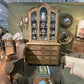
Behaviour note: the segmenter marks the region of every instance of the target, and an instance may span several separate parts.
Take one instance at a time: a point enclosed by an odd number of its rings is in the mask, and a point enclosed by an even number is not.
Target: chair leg
[[[23,73],[24,71],[24,66],[23,68]]]
[[[12,75],[10,75],[10,80],[12,84],[13,78],[12,80]]]
[[[60,84],[61,84],[61,80],[60,79]]]

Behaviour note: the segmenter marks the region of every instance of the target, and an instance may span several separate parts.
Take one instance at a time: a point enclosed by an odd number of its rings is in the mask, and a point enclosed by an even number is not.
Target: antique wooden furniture
[[[10,54],[15,52],[14,44],[12,40],[5,41],[4,39],[5,45],[5,47],[6,55],[10,55]]]
[[[13,46],[11,45],[7,46],[9,45],[5,46],[6,55],[8,55],[15,52],[15,50]]]
[[[18,49],[19,49],[17,54],[13,54],[15,53],[8,55],[8,57],[9,61],[8,59],[5,65],[5,71],[10,77],[11,83],[13,79],[13,76],[17,73],[22,70],[24,70],[24,56],[25,44],[20,44]],[[17,55],[18,59],[14,59],[16,58]],[[15,55],[15,58],[14,57]]]
[[[13,63],[13,67],[10,72],[9,75],[10,73],[10,79],[12,83],[13,80],[13,76],[21,70],[25,71],[24,70],[24,58],[22,58],[18,60]]]
[[[73,42],[72,51],[75,52],[79,52],[84,53],[84,40],[79,40],[81,39],[77,40],[79,39],[74,39]]]
[[[28,57],[27,58],[28,64],[41,64],[45,65],[43,64],[50,65],[58,65],[59,61],[59,44],[53,43],[49,44],[51,43],[47,44],[49,43],[37,43],[39,44],[31,43],[32,44],[28,43],[26,47],[26,54]]]
[[[31,8],[33,9],[28,10],[29,20],[29,41],[26,45],[26,50],[25,54],[27,59],[28,64],[34,64],[49,65],[58,65],[59,63],[59,50],[60,44],[58,43],[57,42],[58,25],[58,22],[59,10],[55,8],[48,6],[48,4],[44,3],[43,4],[37,7]]]
[[[33,84],[38,84],[40,82],[45,80],[47,78],[37,78],[36,72],[34,76],[34,80]],[[52,83],[53,84],[53,80],[51,76],[49,76],[51,77],[47,79],[51,79],[50,80]]]

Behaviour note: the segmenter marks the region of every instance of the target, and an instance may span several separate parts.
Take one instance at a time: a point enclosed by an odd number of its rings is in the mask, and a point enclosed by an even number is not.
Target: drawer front
[[[58,55],[59,52],[55,51],[30,51],[29,50],[28,55]]]
[[[37,45],[37,46],[34,45],[30,45],[29,44],[28,49],[33,50],[41,50],[41,47]]]
[[[59,59],[59,57],[57,56],[28,56],[28,60],[38,60],[36,61],[40,60],[44,60],[42,61],[46,60],[50,60],[51,62],[51,60],[55,61]]]
[[[38,46],[40,45],[34,46],[36,45],[32,45],[28,47],[28,49],[33,50],[59,50],[59,46],[48,46],[44,45],[46,46],[40,46],[42,45]]]
[[[79,41],[75,40],[73,41],[73,45],[75,45],[84,46],[84,42],[83,41]]]
[[[35,66],[35,64],[48,65],[58,65],[59,63],[59,61],[38,61],[34,60],[30,60],[29,59],[28,64],[34,64]]]

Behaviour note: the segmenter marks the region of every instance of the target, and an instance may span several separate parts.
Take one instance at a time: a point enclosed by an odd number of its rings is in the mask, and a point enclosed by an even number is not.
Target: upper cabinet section
[[[57,43],[57,39],[58,27],[58,20],[59,10],[55,8],[49,6],[48,4],[44,3],[43,4],[37,7],[31,8],[33,9],[28,10],[29,25],[29,41],[56,41]]]

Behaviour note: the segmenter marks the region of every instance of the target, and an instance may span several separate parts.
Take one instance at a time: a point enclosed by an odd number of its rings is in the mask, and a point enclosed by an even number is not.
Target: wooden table
[[[35,71],[34,80],[33,84],[37,84],[41,81],[45,80],[46,78],[38,78],[36,77],[36,73]],[[47,79],[50,79],[52,83],[53,84],[54,84],[53,81],[52,77],[50,76],[51,77]]]

